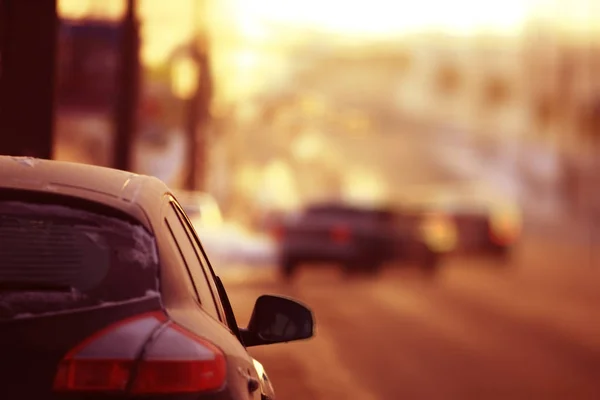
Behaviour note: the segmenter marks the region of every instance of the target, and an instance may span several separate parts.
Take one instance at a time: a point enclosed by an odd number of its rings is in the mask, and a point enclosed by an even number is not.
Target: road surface
[[[344,280],[335,269],[304,270],[295,284],[282,284],[271,269],[233,269],[223,275],[240,324],[246,325],[256,296],[266,292],[293,296],[313,307],[317,321],[317,336],[310,341],[255,348],[250,352],[265,365],[280,399],[293,400],[445,399],[499,399],[505,400],[600,399],[600,264],[590,258],[590,250],[582,243],[562,243],[557,239],[525,239],[508,269],[490,261],[459,259],[449,260],[437,280],[428,281],[409,269],[389,269],[379,278]]]

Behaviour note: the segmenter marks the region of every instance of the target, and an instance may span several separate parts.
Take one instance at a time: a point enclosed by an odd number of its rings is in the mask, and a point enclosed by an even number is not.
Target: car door
[[[198,296],[198,301],[203,311],[209,314],[218,323],[216,331],[220,336],[228,338],[225,351],[229,350],[230,362],[235,362],[237,374],[245,381],[248,399],[261,399],[258,376],[252,359],[239,339],[239,334],[236,326],[230,326],[231,319],[227,315],[226,310],[229,306],[228,301],[224,306],[217,285],[198,238],[189,220],[176,200],[171,197],[166,207],[165,214],[169,226],[181,248],[185,249],[184,256],[190,278]]]

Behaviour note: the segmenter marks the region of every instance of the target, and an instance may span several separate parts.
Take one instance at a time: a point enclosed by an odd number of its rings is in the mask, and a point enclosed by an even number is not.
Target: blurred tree
[[[579,123],[584,135],[595,143],[600,145],[600,95],[597,95],[585,106],[580,107],[581,115]]]
[[[544,95],[535,100],[533,106],[533,113],[534,121],[537,127],[542,130],[546,129],[552,125],[556,120],[558,112],[559,106],[554,98],[549,95]]]
[[[509,101],[512,94],[511,88],[509,82],[501,77],[496,76],[492,76],[487,79],[484,83],[483,88],[483,103],[488,107],[493,108],[504,105],[508,101]]]
[[[213,94],[213,80],[210,62],[208,42],[206,36],[200,33],[196,43],[192,50],[192,56],[197,64],[198,82],[197,88],[193,96],[189,99],[187,107],[186,126],[189,137],[188,150],[188,159],[189,165],[187,171],[187,178],[185,183],[187,190],[195,190],[199,184],[202,190],[205,182],[206,152],[205,149],[207,131],[211,117],[211,102]]]
[[[438,92],[442,95],[447,96],[455,94],[458,90],[462,83],[462,77],[460,72],[458,68],[451,64],[447,63],[443,63],[436,71],[435,82],[436,88]]]

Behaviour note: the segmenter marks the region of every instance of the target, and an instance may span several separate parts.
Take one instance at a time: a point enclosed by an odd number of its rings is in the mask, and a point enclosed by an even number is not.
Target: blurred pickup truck
[[[420,229],[421,222],[386,207],[367,207],[343,204],[318,203],[310,205],[300,212],[289,215],[272,228],[278,243],[278,263],[284,277],[291,278],[299,266],[304,264],[331,263],[340,265],[346,273],[357,272],[365,272],[376,274],[385,263],[396,261],[414,261],[428,273],[436,270],[443,250],[425,236],[425,232]]]

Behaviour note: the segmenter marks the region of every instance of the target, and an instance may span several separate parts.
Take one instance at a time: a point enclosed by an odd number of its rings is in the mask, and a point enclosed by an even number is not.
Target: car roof
[[[152,231],[153,222],[159,217],[163,196],[170,192],[166,184],[157,178],[105,167],[69,162],[40,159],[28,157],[0,156],[0,189],[13,189],[70,196],[75,197],[109,206],[127,214],[140,222]]]

